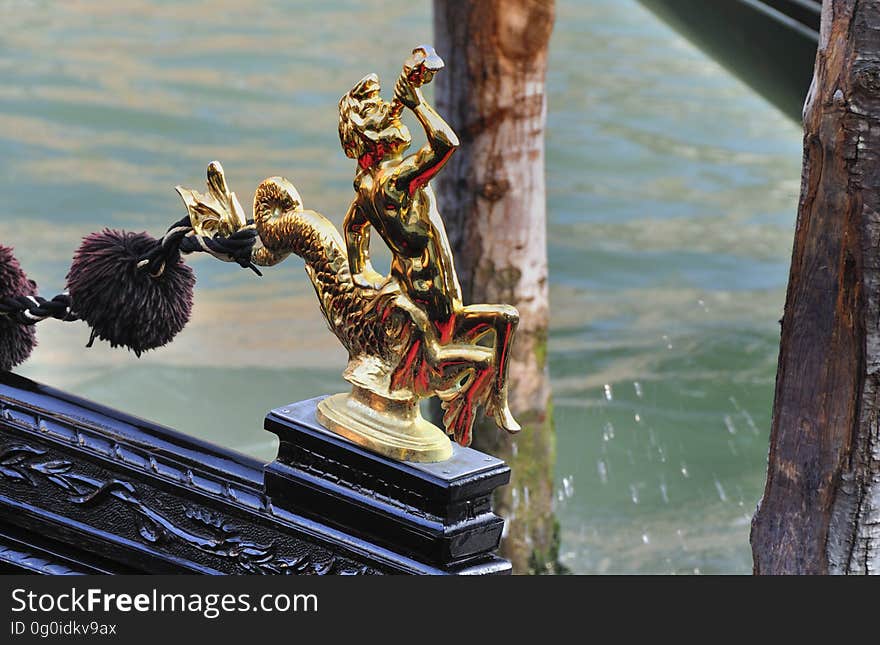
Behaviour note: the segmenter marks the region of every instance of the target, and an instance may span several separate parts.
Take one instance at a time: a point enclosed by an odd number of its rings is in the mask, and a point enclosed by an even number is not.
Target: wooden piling
[[[751,540],[755,574],[876,573],[880,567],[880,310],[880,3],[864,0],[825,0],[814,78],[804,111],[804,151],[801,193],[781,339],[765,493],[752,523]]]

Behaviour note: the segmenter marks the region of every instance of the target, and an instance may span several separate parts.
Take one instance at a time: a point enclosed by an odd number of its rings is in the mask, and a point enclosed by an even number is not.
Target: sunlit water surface
[[[552,313],[550,352],[558,437],[557,510],[562,526],[562,561],[575,572],[749,572],[748,525],[762,488],[778,334],[799,178],[800,130],[630,0],[559,1],[549,74],[548,186]],[[184,213],[173,186],[203,187],[206,163],[218,158],[245,204],[262,178],[281,173],[295,182],[307,204],[340,222],[351,191],[352,164],[338,149],[335,107],[339,96],[369,70],[391,81],[412,44],[431,41],[430,2],[398,3],[390,14],[378,0],[311,3],[167,2],[52,2],[0,0],[0,191],[4,196],[0,241],[10,244],[45,295],[61,290],[69,260],[82,235],[106,226],[160,233]],[[87,328],[48,321],[39,326],[40,346],[20,373],[269,460],[275,448],[260,424],[265,409],[346,387],[339,376],[345,357],[320,317],[300,261],[291,259],[260,278],[208,258],[195,258],[198,283],[193,321],[171,346],[140,358],[102,345],[86,350]]]

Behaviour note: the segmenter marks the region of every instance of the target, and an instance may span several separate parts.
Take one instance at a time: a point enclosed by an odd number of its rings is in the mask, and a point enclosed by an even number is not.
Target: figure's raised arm
[[[401,191],[405,191],[411,195],[419,188],[428,183],[440,170],[459,145],[459,141],[456,135],[449,125],[445,122],[428,103],[423,100],[412,110],[424,128],[428,142],[414,154],[407,157],[402,161],[395,174],[396,187]]]
[[[358,202],[354,199],[343,221],[343,230],[349,266],[353,282],[359,287],[368,288],[380,288],[385,281],[385,277],[374,270],[371,264],[369,252],[370,238],[370,224]]]
[[[458,137],[453,130],[425,99],[420,88],[424,84],[428,83],[443,66],[443,62],[430,46],[423,46],[414,50],[413,55],[406,65],[395,86],[394,95],[395,103],[409,108],[420,122],[426,134],[427,142],[419,151],[403,160],[395,174],[396,187],[412,194],[436,175],[459,145]]]

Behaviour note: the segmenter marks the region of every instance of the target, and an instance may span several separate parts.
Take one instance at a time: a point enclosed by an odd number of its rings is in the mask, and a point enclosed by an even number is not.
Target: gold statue
[[[379,79],[374,73],[363,78],[339,102],[339,136],[346,155],[358,161],[354,196],[343,223],[344,238],[323,215],[304,208],[294,185],[279,176],[267,179],[256,189],[253,220],[261,239],[252,256],[255,265],[274,265],[293,253],[303,258],[328,324],[350,354],[344,376],[353,386],[352,393],[332,395],[318,403],[317,418],[325,427],[383,455],[413,461],[440,461],[452,455],[452,445],[441,430],[421,417],[418,401],[436,395],[442,400],[444,426],[460,445],[469,445],[476,412],[482,406],[499,427],[513,433],[520,429],[509,409],[507,397],[507,365],[518,320],[517,310],[507,305],[463,305],[449,242],[429,183],[459,146],[455,133],[426,101],[420,90],[444,65],[431,46],[416,47],[396,83],[392,102],[381,99]],[[209,230],[238,230],[243,219],[235,194],[229,191],[219,163],[209,165],[209,196],[178,187],[194,225]],[[390,275],[382,276],[371,267],[369,251],[370,229],[375,229],[393,254]],[[428,143],[415,153],[404,157],[412,138],[400,118],[405,107],[411,110],[424,129]],[[491,346],[479,344],[491,335]]]

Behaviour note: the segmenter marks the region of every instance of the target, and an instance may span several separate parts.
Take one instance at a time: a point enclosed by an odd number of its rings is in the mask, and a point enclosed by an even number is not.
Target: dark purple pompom
[[[99,233],[93,233],[85,238],[74,256],[67,278],[72,310],[92,328],[93,336],[110,342],[111,346],[126,346],[137,354],[167,344],[188,322],[191,312],[195,279],[192,271],[178,255],[168,262],[160,277],[151,277],[148,270],[137,269],[137,261],[157,246],[157,240],[146,233],[136,233],[106,229]]]
[[[37,343],[34,325],[23,325],[4,316],[0,316],[0,371],[8,371],[28,358]],[[10,248],[0,245],[0,300],[9,297],[32,296],[37,294],[37,284],[27,278]]]

